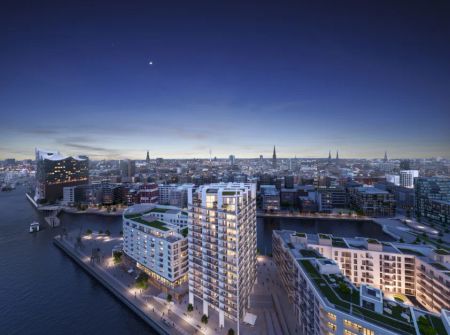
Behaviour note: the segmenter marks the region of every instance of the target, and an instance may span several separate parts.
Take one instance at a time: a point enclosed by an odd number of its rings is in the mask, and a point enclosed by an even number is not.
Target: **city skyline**
[[[306,3],[284,6],[264,4],[231,6],[218,3],[202,3],[173,5],[140,3],[132,4],[67,4],[56,6],[44,2],[22,6],[17,3],[9,3],[1,14],[0,27],[4,33],[0,38],[5,51],[0,54],[1,87],[0,158],[33,158],[35,147],[54,148],[68,154],[85,154],[94,159],[144,159],[148,149],[152,158],[208,158],[211,149],[213,157],[227,157],[232,154],[239,158],[270,157],[275,143],[279,157],[327,157],[329,150],[345,158],[382,158],[386,149],[390,157],[407,158],[450,157],[450,101],[448,97],[450,89],[450,35],[449,4],[413,2],[405,4],[379,1],[375,3],[348,2],[349,7],[331,2],[326,5]]]

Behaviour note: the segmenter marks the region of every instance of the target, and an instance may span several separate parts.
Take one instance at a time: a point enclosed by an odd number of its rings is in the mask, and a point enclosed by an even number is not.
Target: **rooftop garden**
[[[437,249],[434,251],[436,254],[443,255],[449,255],[450,253],[449,251],[442,249]]]
[[[139,217],[137,218],[132,218],[132,220],[138,223],[154,228],[164,231],[168,231],[170,229],[166,227],[165,223],[162,222],[157,220],[151,221],[147,221]]]
[[[324,234],[320,234],[318,235],[320,239],[330,239],[332,238],[328,235]]]
[[[223,191],[222,194],[223,195],[227,196],[236,195],[236,192],[234,191]]]
[[[380,244],[380,242],[378,240],[374,239],[367,239],[367,242],[371,244]]]
[[[300,254],[304,257],[313,258],[323,258],[316,250],[310,249],[303,249],[299,250]]]
[[[444,271],[449,271],[446,267],[439,263],[430,263],[430,265],[439,270]]]
[[[306,234],[304,233],[297,232],[295,235],[295,236],[304,238],[305,236],[306,238]]]
[[[156,207],[152,209],[148,212],[153,213],[166,213],[169,209],[164,208],[160,208]]]
[[[406,248],[398,248],[402,253],[414,255],[419,256],[423,256],[425,255],[420,252],[415,250],[414,250]]]
[[[288,247],[291,249],[295,249],[294,245],[293,244],[289,242],[288,244],[287,242]]]
[[[447,332],[441,318],[437,317],[433,315],[429,315],[428,317],[434,329],[438,335],[447,335]]]
[[[325,279],[328,276],[322,276],[315,267],[309,260],[303,259],[304,260],[299,260],[299,262],[311,280],[324,297],[337,308],[347,313],[351,313],[361,318],[397,332],[403,334],[414,334],[415,332],[414,328],[410,322],[408,322],[402,318],[396,318],[396,315],[381,314],[363,307],[359,306],[359,293],[345,283],[345,281],[337,276],[329,276]],[[330,285],[331,279],[336,281]],[[335,290],[332,285],[336,287]]]
[[[181,233],[183,237],[187,237],[188,233],[188,228],[186,227],[187,228],[183,228],[181,231]]]
[[[342,238],[333,238],[332,241],[332,246],[336,247],[347,248],[347,244],[345,242]]]

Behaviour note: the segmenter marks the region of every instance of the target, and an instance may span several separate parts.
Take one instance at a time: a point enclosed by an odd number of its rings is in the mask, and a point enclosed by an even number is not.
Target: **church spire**
[[[273,168],[276,168],[277,163],[276,150],[275,145],[274,144],[273,153],[272,162]]]
[[[149,152],[147,149],[146,159],[146,163],[149,164],[150,162]]]
[[[385,151],[384,160],[384,162],[387,162],[388,161],[387,152],[388,151]]]
[[[339,154],[337,150],[336,153],[336,160],[339,160]]]

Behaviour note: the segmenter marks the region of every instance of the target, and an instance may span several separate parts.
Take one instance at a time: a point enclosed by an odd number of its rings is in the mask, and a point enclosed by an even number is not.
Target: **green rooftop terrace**
[[[332,246],[337,247],[345,248],[349,247],[347,245],[342,238],[333,238],[332,241]]]
[[[152,209],[148,212],[153,213],[166,213],[169,209],[164,208],[160,208],[156,207]]]
[[[415,329],[411,322],[408,322],[395,313],[391,316],[385,314],[381,314],[365,308],[359,305],[359,293],[351,287],[344,288],[345,283],[336,276],[325,276],[321,275],[311,261],[306,259],[297,260],[307,274],[310,279],[321,294],[324,297],[338,309],[347,313],[353,315],[382,327],[392,330],[400,334],[416,334]],[[333,287],[333,284],[331,278],[336,282],[336,288]]]
[[[147,221],[141,218],[142,217],[138,217],[136,218],[132,218],[132,220],[138,223],[154,228],[164,231],[168,231],[170,229],[166,227],[165,223],[162,222],[157,220],[151,221]]]
[[[398,248],[402,253],[409,254],[417,256],[423,256],[425,255],[420,252],[415,250],[414,250],[406,248]]]

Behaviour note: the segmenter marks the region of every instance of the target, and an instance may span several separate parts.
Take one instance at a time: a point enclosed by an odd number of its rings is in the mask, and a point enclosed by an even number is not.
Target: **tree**
[[[208,322],[208,316],[204,314],[201,319],[201,322],[205,324],[209,323]]]
[[[194,308],[192,304],[190,302],[187,307],[187,311],[190,312],[192,312]]]
[[[339,285],[339,289],[342,293],[346,295],[351,293],[351,292],[350,288],[344,283],[342,281]]]
[[[113,253],[114,263],[117,264],[121,262],[122,260],[122,252],[118,251],[114,251]]]
[[[172,300],[172,296],[173,295],[169,294],[167,296],[167,301],[170,303]]]
[[[99,230],[99,234],[103,234],[103,230]]]
[[[109,230],[106,230],[105,233],[107,236],[110,236],[111,234]]]
[[[87,229],[86,232],[87,235],[91,235],[92,234],[92,230],[91,229]]]
[[[227,334],[230,335],[234,335],[235,333],[234,329],[231,328],[229,329]]]
[[[121,229],[120,234],[120,236],[123,236],[123,231]]]
[[[399,241],[400,243],[404,243],[404,242],[403,238],[400,238]]]

